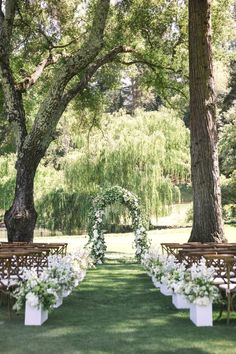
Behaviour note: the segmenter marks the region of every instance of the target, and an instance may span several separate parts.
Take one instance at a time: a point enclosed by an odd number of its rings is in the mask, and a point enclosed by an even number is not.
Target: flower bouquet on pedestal
[[[147,273],[151,278],[153,283],[156,288],[160,288],[161,284],[161,279],[164,274],[164,270],[163,268],[166,261],[167,257],[166,255],[159,254],[157,249],[151,248],[148,251],[143,254],[141,261],[142,264]]]
[[[176,263],[176,267],[173,271],[169,276],[169,282],[168,280],[169,287],[173,289],[172,301],[173,305],[178,309],[189,309],[190,307],[190,303],[183,293],[184,288],[186,284],[189,280],[190,279],[189,272],[187,271],[184,263]]]
[[[91,250],[87,248],[85,248],[78,250],[72,254],[72,266],[74,270],[77,274],[80,283],[84,279],[86,275],[87,269],[92,268],[94,268],[94,261],[91,257]]]
[[[82,249],[84,250],[77,251],[73,254],[63,257],[58,255],[50,256],[48,258],[48,267],[47,271],[48,277],[55,279],[60,288],[58,295],[60,297],[65,297],[69,295],[75,287],[77,287],[81,281],[85,278],[87,268],[92,266],[92,261],[89,255],[89,251],[86,249]]]
[[[73,259],[71,256],[67,256],[63,257],[54,255],[56,256],[52,256],[48,257],[48,269],[47,271],[48,277],[52,278],[56,280],[58,285],[59,285],[59,294],[58,292],[59,297],[65,297],[69,295],[72,291],[74,287],[75,287],[79,284],[79,280],[80,276],[74,270],[72,265]]]
[[[190,318],[196,326],[213,326],[212,311],[212,303],[219,299],[219,292],[218,288],[214,285],[213,280],[213,275],[215,271],[213,267],[207,267],[205,259],[202,258],[199,264],[193,264],[190,270],[190,280],[184,288],[184,294],[191,304],[190,307]]]
[[[48,278],[47,274],[43,272],[39,277],[35,270],[28,270],[24,269],[22,276],[22,281],[16,289],[13,294],[16,300],[16,301],[13,307],[16,311],[20,311],[25,305],[25,325],[40,325],[48,319],[48,311],[53,308],[57,301],[58,297],[59,286],[56,281],[56,280]]]
[[[172,255],[168,255],[170,256],[167,256],[164,263],[163,262],[162,271],[161,282],[160,291],[163,295],[170,296],[173,294],[173,290],[171,284],[171,280],[173,275],[176,268],[177,261],[175,257]]]

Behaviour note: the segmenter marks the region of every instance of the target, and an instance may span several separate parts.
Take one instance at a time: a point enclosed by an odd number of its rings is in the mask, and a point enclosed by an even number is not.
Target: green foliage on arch
[[[127,190],[119,186],[115,186],[105,190],[93,199],[93,206],[90,211],[88,232],[89,236],[89,244],[91,248],[91,254],[94,258],[96,263],[103,263],[104,259],[104,255],[106,250],[106,246],[103,231],[103,217],[105,212],[105,208],[109,205],[119,202],[127,207],[130,213],[132,220],[132,225],[134,230],[135,236],[135,246],[136,250],[135,254],[137,259],[140,261],[141,256],[148,247],[148,243],[146,229],[144,226],[144,220],[139,200],[134,194]]]

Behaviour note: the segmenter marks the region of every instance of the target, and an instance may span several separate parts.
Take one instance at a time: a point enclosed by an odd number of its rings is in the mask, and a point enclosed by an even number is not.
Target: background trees
[[[51,190],[50,194],[45,193],[40,199],[38,207],[40,224],[48,226],[53,219],[56,229],[66,229],[71,232],[79,227],[85,228],[88,208],[90,197],[99,192],[101,188],[108,188],[115,185],[124,186],[135,193],[140,197],[147,215],[160,215],[167,211],[173,202],[179,202],[181,198],[179,186],[189,182],[189,134],[182,121],[174,112],[163,109],[159,112],[150,112],[138,111],[132,116],[120,111],[112,115],[107,114],[101,119],[99,127],[93,129],[88,136],[88,132],[80,133],[80,140],[77,147],[67,154],[62,169],[65,182],[58,191],[58,184]],[[118,213],[124,221],[127,225],[125,210],[117,206],[107,211],[111,223],[119,222]],[[74,204],[74,208],[69,208],[70,204]],[[119,213],[114,212],[118,208]]]
[[[160,109],[161,105],[166,105],[175,109],[181,118],[187,110],[188,100],[187,5],[185,1],[143,0],[112,2],[111,7],[108,0],[90,1],[86,4],[79,0],[71,1],[10,1],[1,2],[1,13],[0,34],[3,45],[0,51],[1,80],[0,103],[0,133],[4,140],[1,147],[2,153],[17,152],[15,200],[4,218],[8,228],[9,240],[32,239],[33,231],[36,220],[33,195],[33,186],[35,174],[41,161],[42,165],[36,178],[36,185],[41,185],[37,193],[38,203],[45,188],[44,178],[52,185],[57,179],[63,182],[63,192],[48,190],[47,201],[59,195],[59,199],[76,204],[78,199],[68,195],[80,191],[82,197],[86,183],[84,177],[87,172],[88,183],[86,187],[91,193],[103,185],[101,176],[104,175],[104,184],[111,184],[116,180],[137,187],[142,174],[143,182],[156,170],[158,174],[149,190],[139,189],[148,210],[154,210],[158,197],[161,204],[169,203],[173,187],[188,176],[186,165],[182,179],[175,170],[180,158],[184,165],[188,158],[182,160],[180,150],[185,157],[186,140],[179,146],[178,138],[168,135],[172,128],[168,121],[162,133],[171,139],[161,140],[162,128],[152,123],[149,136],[143,129],[143,135],[152,140],[151,133],[154,128],[160,131],[157,138],[162,148],[168,146],[165,157],[171,152],[172,156],[163,161],[158,149],[154,152],[147,143],[143,144],[138,141],[126,139],[130,149],[122,149],[122,144],[115,150],[105,149],[105,142],[110,133],[112,138],[122,129],[102,117],[102,112],[112,112],[123,108],[141,124],[135,113],[136,107],[148,110]],[[231,23],[230,1],[219,0],[215,2],[213,10],[214,40],[218,60],[225,68],[229,61],[226,44],[232,34]],[[122,176],[115,168],[115,161],[125,165],[129,158],[132,168]],[[144,144],[149,161],[157,162],[152,165],[143,159],[145,154],[138,158],[138,151],[142,152]],[[130,117],[115,114],[114,119],[129,122]],[[66,162],[66,157],[73,156],[73,149],[78,155],[75,161]],[[10,192],[14,180],[8,177],[2,185],[7,182]],[[101,143],[95,148],[97,155],[91,149],[96,143],[97,138]],[[46,171],[50,167],[54,178],[48,177]],[[66,109],[67,115],[58,123],[61,116]],[[90,150],[86,141],[85,136],[90,137]],[[185,136],[185,129],[182,125],[179,131]],[[5,164],[6,156],[2,162],[7,171],[10,167]],[[109,132],[104,128],[103,124],[108,124]],[[68,171],[65,178],[63,170],[66,167]],[[97,172],[95,176],[91,173],[94,168]],[[131,176],[131,171],[138,171],[135,175]],[[158,213],[165,207],[158,207]],[[167,115],[162,111],[163,119]],[[40,206],[40,215],[44,214]],[[4,204],[9,206],[9,199]],[[224,2],[224,12],[221,11]],[[63,193],[68,193],[61,199]],[[6,116],[10,122],[6,123]],[[175,142],[177,149],[173,149]]]

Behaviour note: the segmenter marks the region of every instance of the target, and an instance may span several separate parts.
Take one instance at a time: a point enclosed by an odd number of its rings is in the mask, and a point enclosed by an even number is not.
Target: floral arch
[[[147,236],[146,229],[143,224],[144,224],[144,219],[141,210],[140,201],[134,194],[127,190],[119,186],[115,186],[105,190],[98,195],[93,199],[93,206],[90,213],[89,220],[89,229],[88,227],[89,240],[88,244],[90,245],[91,249],[91,254],[94,258],[97,264],[102,264],[104,260],[104,256],[107,246],[106,248],[105,240],[103,232],[103,217],[105,213],[105,208],[113,203],[118,202],[126,206],[130,213],[132,220],[132,224],[135,235],[135,241],[134,241],[136,250],[135,254],[136,258],[140,261],[143,252],[147,250],[148,246]]]

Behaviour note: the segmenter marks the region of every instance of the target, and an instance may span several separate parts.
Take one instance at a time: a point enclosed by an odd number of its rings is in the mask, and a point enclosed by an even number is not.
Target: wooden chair
[[[10,304],[10,297],[12,292],[16,287],[20,279],[20,275],[18,267],[18,259],[11,254],[7,253],[1,253],[0,256],[0,285],[1,303],[2,301],[2,296],[5,295],[7,299],[8,313],[10,318],[11,311]]]
[[[179,261],[181,262],[185,262],[187,268],[191,267],[193,263],[198,263],[203,256],[213,253],[214,251],[207,249],[203,248],[195,248],[193,249],[184,249],[179,251]]]
[[[166,253],[168,255],[172,255],[176,256],[178,254],[178,250],[182,248],[182,245],[178,243],[161,243],[162,252],[163,254]]]
[[[233,301],[236,294],[236,259],[230,254],[219,254],[217,255],[211,255],[205,256],[208,266],[213,266],[215,269],[214,282],[219,288],[224,299],[226,299],[227,305],[226,303],[227,309],[227,325],[230,321],[230,315],[233,310]],[[222,314],[223,308],[221,308],[220,318]]]

